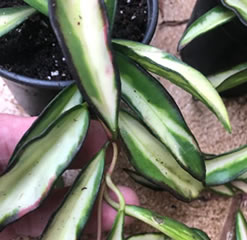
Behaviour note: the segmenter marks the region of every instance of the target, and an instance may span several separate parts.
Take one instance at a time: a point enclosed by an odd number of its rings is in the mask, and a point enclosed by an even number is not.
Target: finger
[[[16,145],[25,132],[31,125],[35,119],[35,117],[23,117],[6,114],[0,114],[0,149],[1,154],[0,155],[0,170],[4,168],[7,164],[12,153]]]
[[[37,237],[42,233],[49,219],[54,212],[62,201],[67,189],[62,189],[50,195],[45,201],[40,208],[29,214],[12,224],[5,228],[3,232],[0,233],[0,240],[9,240],[20,235],[26,236]],[[103,230],[106,231],[110,230],[114,221],[116,215],[116,211],[111,208],[108,204],[104,202],[102,214]],[[139,201],[137,196],[133,190],[129,188],[125,187],[119,187],[124,196],[125,199],[128,204],[139,205]],[[95,205],[92,216],[90,219],[85,231],[88,233],[95,233],[97,226],[97,205]],[[131,223],[132,219],[128,217],[126,220],[126,224]]]
[[[103,204],[103,213],[102,215],[103,229],[108,231],[109,230],[111,229],[117,213],[118,212],[105,202]],[[119,186],[119,188],[123,195],[127,205],[140,205],[139,199],[135,191],[130,188],[123,186]],[[125,224],[129,224],[133,222],[133,218],[130,217],[126,217],[125,220]],[[117,196],[112,192],[110,192],[110,196],[111,196],[113,200],[118,201],[117,198]]]

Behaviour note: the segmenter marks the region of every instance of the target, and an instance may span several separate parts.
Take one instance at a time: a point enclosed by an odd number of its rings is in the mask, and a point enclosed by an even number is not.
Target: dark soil
[[[55,36],[51,28],[48,18],[40,14],[38,14],[23,23],[23,24],[0,39],[0,67],[19,74],[34,78],[46,80],[67,80],[72,79],[64,57],[61,51]],[[118,38],[122,38],[137,41],[142,41],[146,29],[147,17],[147,4],[146,0],[118,0],[118,7],[113,32],[113,37]],[[0,0],[0,7],[10,7],[16,5],[23,5],[23,0]]]

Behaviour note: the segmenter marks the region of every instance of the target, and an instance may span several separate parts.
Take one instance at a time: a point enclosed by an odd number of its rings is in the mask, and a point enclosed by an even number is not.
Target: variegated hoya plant
[[[48,16],[76,83],[63,90],[45,109],[17,145],[6,170],[0,178],[0,226],[1,230],[7,225],[39,207],[50,192],[56,181],[67,168],[82,145],[86,136],[91,117],[95,117],[103,124],[108,136],[108,141],[78,176],[57,212],[53,215],[41,237],[42,240],[66,240],[79,239],[99,192],[99,210],[103,198],[118,211],[113,227],[108,236],[108,240],[118,240],[125,239],[123,226],[125,214],[151,225],[159,233],[149,233],[131,236],[126,239],[133,240],[143,239],[154,240],[162,239],[185,240],[204,240],[209,238],[203,231],[191,228],[172,219],[138,206],[127,205],[121,193],[112,180],[111,176],[118,159],[118,142],[119,138],[124,145],[130,160],[135,170],[126,170],[131,177],[138,182],[154,189],[169,191],[181,200],[190,201],[198,197],[205,188],[209,187],[213,190],[229,196],[234,194],[235,189],[241,189],[247,176],[247,146],[234,151],[217,156],[202,153],[194,136],[186,124],[182,115],[173,99],[166,90],[150,72],[162,76],[185,90],[202,102],[213,112],[229,133],[231,128],[226,109],[218,93],[204,75],[173,56],[154,47],[131,41],[111,39],[111,28],[115,18],[116,0],[23,0],[30,6],[0,9],[0,36],[4,35],[35,13],[40,12]],[[246,239],[246,223],[240,211],[237,216],[237,239]],[[179,42],[181,47],[202,32],[195,27]],[[113,158],[109,169],[104,172],[106,151],[111,145],[113,149]],[[118,196],[118,201],[114,201],[108,193],[110,189]],[[101,240],[101,229],[99,227],[96,239]],[[228,20],[235,14],[229,13],[225,15]]]

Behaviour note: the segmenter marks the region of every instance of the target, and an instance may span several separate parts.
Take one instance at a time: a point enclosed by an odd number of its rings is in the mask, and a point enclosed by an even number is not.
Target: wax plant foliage
[[[201,16],[199,12],[200,4],[198,0],[198,9],[195,11],[193,21],[192,18],[179,43],[178,49],[184,56],[184,60],[188,58],[188,63],[190,62],[197,66],[200,71],[205,71],[206,75],[218,92],[223,92],[237,87],[238,86],[247,82],[247,66],[245,49],[245,45],[247,33],[247,5],[245,0],[220,0],[216,1],[209,1],[209,6],[209,10],[202,14]],[[207,62],[203,61],[203,57],[200,51],[200,48],[204,48],[204,52],[207,56]],[[211,57],[212,62],[209,61]],[[186,50],[187,47],[191,48]],[[199,14],[199,17],[195,17]]]
[[[111,39],[110,35],[115,13],[116,0],[65,0],[51,0],[47,2],[39,0],[25,0],[31,7],[1,9],[0,22],[2,35],[39,10],[48,16],[76,83],[63,90],[46,108],[22,138],[16,147],[6,170],[0,178],[0,229],[39,207],[48,195],[58,179],[67,168],[83,144],[91,118],[97,118],[105,129],[109,140],[80,173],[63,202],[51,219],[41,237],[44,240],[64,240],[79,239],[90,214],[96,198],[99,192],[99,212],[103,196],[110,205],[118,211],[117,217],[107,239],[124,239],[124,218],[126,214],[150,225],[160,232],[132,236],[127,239],[150,239],[199,240],[210,239],[205,233],[198,229],[194,229],[172,219],[138,206],[126,205],[123,196],[112,180],[111,176],[118,159],[118,139],[123,144],[134,170],[126,169],[127,173],[137,182],[154,189],[169,191],[181,200],[190,201],[197,198],[207,186],[221,185],[213,190],[232,195],[232,188],[224,184],[238,178],[241,182],[247,169],[247,156],[246,147],[218,156],[202,154],[194,136],[186,124],[180,111],[172,98],[161,84],[149,72],[162,76],[184,89],[206,105],[216,116],[227,130],[231,131],[228,115],[224,105],[217,92],[202,74],[173,56],[154,47],[135,42]],[[113,149],[113,158],[110,167],[104,171],[106,150],[110,145]],[[114,201],[108,194],[110,188],[117,196],[119,201]],[[97,239],[101,239],[101,229],[98,228]]]

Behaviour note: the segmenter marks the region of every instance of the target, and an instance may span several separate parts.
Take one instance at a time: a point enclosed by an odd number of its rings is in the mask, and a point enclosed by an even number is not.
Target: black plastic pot
[[[38,115],[56,94],[64,88],[73,82],[73,80],[63,81],[50,81],[31,78],[1,69],[0,70],[0,76],[3,77],[7,85],[19,104],[23,107],[26,112],[32,116]],[[158,0],[147,0],[148,8],[148,16],[147,27],[145,35],[142,42],[148,44],[151,40],[155,31],[157,23],[158,17]]]
[[[247,27],[243,25],[237,17],[234,20],[211,31],[201,36],[194,40],[183,49],[182,49],[180,53],[183,61],[187,63],[201,72],[207,76],[224,70],[229,68],[242,62],[246,61],[247,57]],[[192,13],[190,20],[187,27],[191,25],[195,20],[208,11],[214,7],[219,4],[220,1],[214,0],[197,0],[197,2]],[[226,91],[223,95],[226,96],[233,96],[245,93],[247,88],[242,85],[239,90],[235,89]]]

